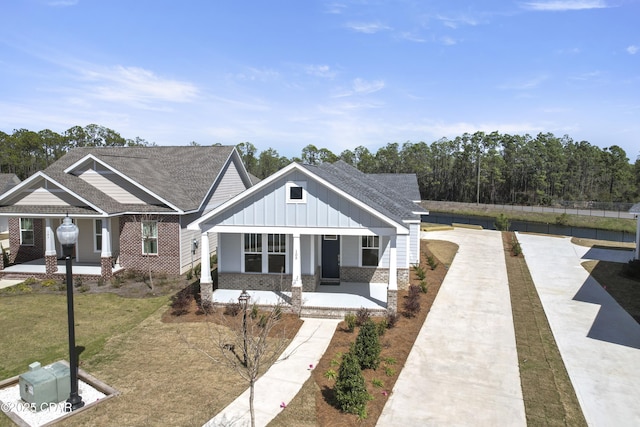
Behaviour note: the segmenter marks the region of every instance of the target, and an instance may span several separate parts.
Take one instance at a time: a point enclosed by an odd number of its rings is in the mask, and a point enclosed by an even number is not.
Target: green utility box
[[[69,367],[62,363],[58,362],[43,367],[37,362],[29,366],[29,372],[19,375],[19,386],[21,399],[35,407],[37,412],[48,407],[47,403],[58,403],[67,400],[70,394],[70,372]]]

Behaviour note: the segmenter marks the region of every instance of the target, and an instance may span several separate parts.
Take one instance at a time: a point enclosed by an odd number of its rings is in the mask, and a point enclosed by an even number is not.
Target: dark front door
[[[339,279],[340,277],[339,263],[340,255],[340,237],[335,235],[324,235],[322,242],[322,279]]]

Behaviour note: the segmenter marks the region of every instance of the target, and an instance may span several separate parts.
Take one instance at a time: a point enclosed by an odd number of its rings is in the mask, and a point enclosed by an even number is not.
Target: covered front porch
[[[48,272],[45,257],[18,264],[8,266],[0,271],[0,277],[13,276],[25,276],[46,277],[52,275]],[[73,272],[74,276],[91,276],[102,277],[102,267],[100,262],[77,262],[73,260]],[[66,275],[66,263],[64,259],[56,259],[57,271],[52,274],[60,275]],[[117,264],[112,269],[112,274],[116,274],[125,269]]]
[[[345,314],[354,312],[362,308],[369,310],[373,314],[385,315],[387,311],[387,297],[388,283],[365,283],[341,282],[334,284],[319,284],[314,292],[306,292],[302,294],[301,316],[312,317],[330,317],[343,318]],[[247,288],[247,292],[250,296],[249,305],[255,305],[269,307],[279,304],[287,308],[292,308],[292,293],[285,291],[251,290]],[[229,289],[216,289],[213,293],[213,304],[218,305],[224,305],[238,301],[241,290]]]

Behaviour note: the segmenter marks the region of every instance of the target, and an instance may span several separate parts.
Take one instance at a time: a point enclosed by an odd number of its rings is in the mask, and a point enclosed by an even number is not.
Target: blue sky
[[[0,6],[0,130],[9,133],[20,128],[38,131],[47,128],[60,133],[75,125],[99,124],[117,130],[124,138],[140,137],[160,145],[172,145],[252,142],[260,151],[273,148],[286,157],[298,156],[308,143],[337,153],[363,145],[374,151],[390,142],[427,142],[477,131],[535,135],[544,131],[605,147],[616,144],[623,148],[632,162],[640,152],[640,0],[444,0],[328,1],[302,0],[250,1],[232,0],[198,1],[130,0],[4,0]]]

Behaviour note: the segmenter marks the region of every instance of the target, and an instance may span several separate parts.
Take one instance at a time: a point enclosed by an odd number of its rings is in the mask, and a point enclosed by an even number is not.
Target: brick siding
[[[20,245],[20,218],[16,217],[10,217],[8,222],[9,224],[10,246],[10,263],[22,263],[44,257],[45,249],[44,220],[37,218],[33,218],[34,230],[34,245]]]
[[[388,283],[389,277],[389,270],[386,268],[358,267],[354,267],[340,266],[340,281],[343,282],[368,283]],[[397,282],[399,290],[408,288],[409,282],[409,269],[397,269]]]
[[[179,217],[175,215],[155,215],[146,218],[142,215],[127,215],[120,218],[119,224],[120,238],[120,266],[129,270],[146,271],[150,269],[154,272],[175,275],[180,275],[180,230]],[[142,255],[142,227],[140,223],[145,220],[158,220],[158,255]]]

